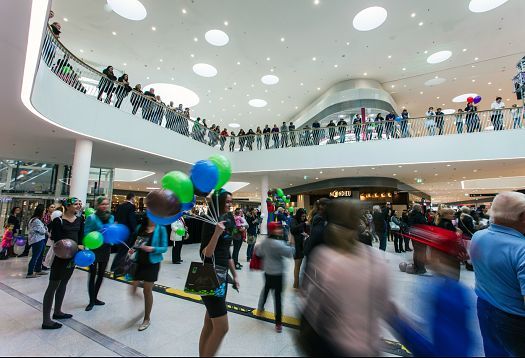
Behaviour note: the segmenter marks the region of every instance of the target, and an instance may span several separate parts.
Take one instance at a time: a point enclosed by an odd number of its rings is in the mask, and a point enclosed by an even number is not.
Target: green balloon
[[[277,188],[279,189],[276,189],[276,192],[279,197],[283,197],[284,195],[284,193],[282,189],[281,188]]]
[[[219,175],[219,179],[216,186],[215,185],[215,190],[219,190],[228,182],[230,178],[232,173],[231,164],[227,158],[222,155],[214,155],[210,157],[209,156],[209,160],[216,165]]]
[[[190,178],[185,174],[179,171],[173,171],[168,173],[161,179],[161,183],[163,188],[169,190],[179,198],[182,203],[188,203],[193,201],[194,195],[194,191],[193,184]]]
[[[184,228],[179,228],[176,230],[176,234],[180,236],[181,236],[185,235],[186,231]]]
[[[95,209],[93,208],[87,208],[87,210],[86,208],[84,212],[86,217],[86,218],[90,216],[95,213]]]
[[[290,199],[288,198],[287,197],[285,201],[288,205],[290,203]]]
[[[294,211],[294,207],[289,207],[289,209],[288,209],[290,213],[292,213],[293,215]]]
[[[104,241],[103,236],[100,232],[96,231],[92,231],[85,236],[83,240],[83,245],[88,249],[93,250],[98,248],[102,246]]]
[[[70,67],[64,66],[62,68],[62,73],[66,75],[67,75],[73,71],[69,68]]]

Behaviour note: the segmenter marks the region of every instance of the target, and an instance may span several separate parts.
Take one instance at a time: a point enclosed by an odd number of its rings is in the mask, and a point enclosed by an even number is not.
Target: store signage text
[[[392,198],[392,193],[390,192],[384,192],[382,193],[361,193],[360,196],[360,200],[370,200],[386,198]]]
[[[335,198],[340,197],[351,197],[352,195],[352,191],[350,190],[335,190],[330,192],[330,196]]]

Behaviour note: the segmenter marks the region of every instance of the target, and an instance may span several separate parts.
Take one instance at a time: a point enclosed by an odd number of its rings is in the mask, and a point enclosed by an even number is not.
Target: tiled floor
[[[128,285],[111,280],[104,281],[99,298],[106,302],[106,306],[96,307],[90,312],[85,312],[84,308],[88,302],[87,289],[87,273],[76,270],[69,284],[63,311],[74,314],[74,319],[127,346],[145,355],[198,356],[198,341],[205,308],[200,304],[161,294],[155,292],[151,327],[143,332],[136,331],[143,314],[143,299],[129,296]],[[33,356],[111,356],[116,354],[85,336],[66,326],[56,331],[41,331],[41,312],[0,290],[0,313],[3,319],[0,328],[0,355]],[[285,328],[282,334],[275,333],[272,324],[229,312],[230,329],[219,351],[220,356],[295,356],[299,354],[294,343],[295,329]],[[410,261],[410,254],[394,254],[390,244],[385,258],[392,269],[390,278],[392,283],[394,302],[417,317],[424,309],[424,304],[421,300],[432,277],[410,275],[399,272],[398,265],[402,260]],[[24,278],[28,258],[16,258],[0,262],[0,282],[40,302],[47,285],[47,276],[33,279]],[[171,264],[171,252],[165,255],[165,261],[162,265],[158,284],[183,289],[190,262],[198,259],[198,247],[194,245],[184,245],[182,253],[184,263],[180,265]],[[229,289],[227,301],[251,307],[256,307],[263,281],[261,272],[250,272],[245,262],[245,268],[239,272],[241,284],[240,293]],[[293,267],[290,259],[287,280],[287,287],[284,294],[284,315],[297,316],[296,295],[291,286]],[[471,288],[475,279],[473,273],[462,270],[462,281]],[[479,332],[474,310],[471,321],[474,332]],[[269,299],[266,308],[273,311],[273,301]],[[393,339],[388,331],[384,329],[383,337]]]

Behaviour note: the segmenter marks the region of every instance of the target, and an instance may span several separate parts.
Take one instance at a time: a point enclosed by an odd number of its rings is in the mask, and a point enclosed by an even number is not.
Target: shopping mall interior
[[[246,1],[242,0],[1,0],[0,4],[3,94],[0,98],[0,234],[0,312],[5,323],[0,326],[0,355],[7,356],[378,356],[525,356],[525,148],[524,139],[525,52],[523,29],[524,0],[289,0]]]

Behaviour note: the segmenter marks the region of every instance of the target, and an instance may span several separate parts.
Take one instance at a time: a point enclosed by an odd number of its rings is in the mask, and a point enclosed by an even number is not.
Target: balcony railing
[[[86,95],[133,115],[200,142],[222,150],[237,151],[271,149],[370,141],[458,134],[467,134],[479,132],[520,129],[524,127],[524,114],[523,107],[484,111],[467,112],[448,115],[412,118],[399,118],[391,121],[375,121],[370,118],[363,120],[359,119],[345,125],[319,128],[304,128],[296,130],[287,126],[278,128],[279,132],[248,134],[232,136],[221,134],[208,128],[204,123],[192,120],[175,108],[170,107],[119,82],[111,80],[103,74],[85,63],[70,52],[63,45],[48,29],[45,35],[41,54],[42,63],[49,67],[53,73],[70,86]]]

